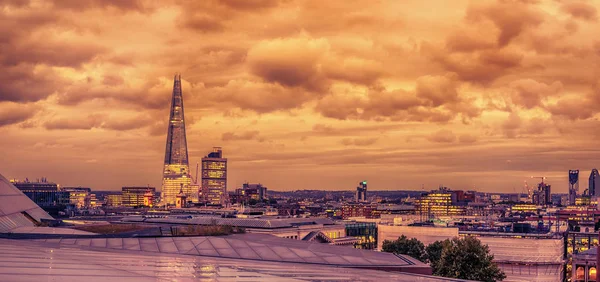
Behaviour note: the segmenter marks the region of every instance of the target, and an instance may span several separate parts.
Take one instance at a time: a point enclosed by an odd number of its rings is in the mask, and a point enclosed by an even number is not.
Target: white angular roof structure
[[[53,218],[25,195],[20,190],[10,183],[10,181],[0,174],[0,233],[10,232],[18,228],[39,226],[43,219],[53,220]]]

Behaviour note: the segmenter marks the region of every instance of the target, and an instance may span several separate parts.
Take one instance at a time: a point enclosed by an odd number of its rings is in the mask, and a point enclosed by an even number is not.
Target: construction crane
[[[533,191],[531,187],[528,184],[526,180],[524,182],[524,193],[526,190],[526,192],[528,196],[528,201],[531,202],[532,202]]]
[[[537,178],[541,179],[541,183],[545,183],[544,182],[546,178],[547,177],[539,176],[531,176],[532,180],[533,178]]]

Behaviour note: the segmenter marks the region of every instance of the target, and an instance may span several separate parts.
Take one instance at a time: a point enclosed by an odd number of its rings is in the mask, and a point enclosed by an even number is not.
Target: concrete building
[[[227,159],[223,157],[223,153],[221,147],[214,147],[212,152],[210,153],[202,159],[202,170],[201,195],[204,202],[213,205],[226,205],[227,179]]]

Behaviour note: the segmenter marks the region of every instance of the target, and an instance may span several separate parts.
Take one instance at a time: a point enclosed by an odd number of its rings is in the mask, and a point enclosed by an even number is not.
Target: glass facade
[[[215,205],[225,205],[226,201],[227,173],[227,159],[222,157],[222,151],[220,147],[215,147],[212,152],[202,159],[202,197],[205,202]]]
[[[350,236],[359,239],[359,242],[354,245],[355,248],[362,249],[368,249],[372,250],[377,248],[377,223],[364,223],[358,222],[356,223],[350,223],[346,224],[346,236]]]
[[[155,193],[155,187],[122,187],[122,198],[121,198],[123,206],[132,207],[149,206],[144,200],[144,195],[148,192]]]
[[[176,75],[174,81],[168,131],[165,153],[162,190],[162,199],[166,205],[175,205],[176,201],[176,196],[182,191],[190,199],[197,199],[197,191],[193,191],[193,186],[191,186],[191,179],[189,175],[189,167],[184,114],[184,110],[180,75]]]
[[[574,232],[566,232],[564,236],[564,258],[566,263],[565,266],[564,276],[565,281],[571,281],[572,274],[573,268],[572,270],[573,255],[586,251],[590,249],[598,246],[598,234],[594,233]],[[594,270],[594,277],[595,275],[595,268]]]

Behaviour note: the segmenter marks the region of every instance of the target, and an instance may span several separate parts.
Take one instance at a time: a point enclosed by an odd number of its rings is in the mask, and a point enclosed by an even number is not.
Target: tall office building
[[[579,191],[579,170],[569,170],[569,205],[575,205],[576,198]]]
[[[191,197],[198,192],[193,190],[189,173],[188,155],[185,126],[183,101],[181,85],[181,75],[176,75],[174,79],[174,84],[171,103],[170,114],[166,144],[162,188],[162,199],[164,204],[169,205],[175,205],[176,201],[176,197],[181,191]]]
[[[225,205],[226,201],[227,173],[227,159],[223,157],[222,151],[221,147],[214,147],[212,152],[210,153],[202,159],[202,177],[201,188],[203,201],[215,205]]]
[[[356,189],[355,200],[355,202],[365,202],[367,198],[367,180],[360,182]]]
[[[595,167],[591,172],[589,179],[588,195],[592,196],[600,196],[600,175],[597,169]]]

